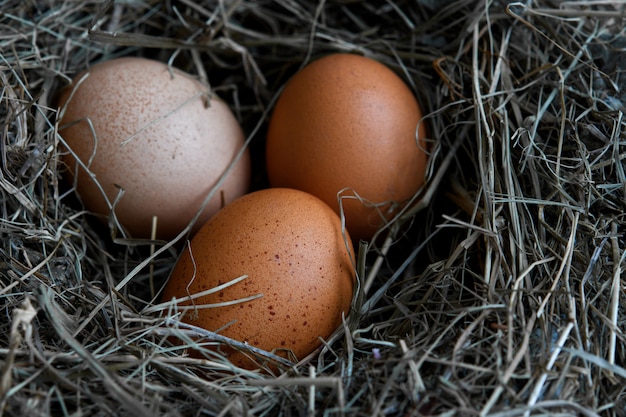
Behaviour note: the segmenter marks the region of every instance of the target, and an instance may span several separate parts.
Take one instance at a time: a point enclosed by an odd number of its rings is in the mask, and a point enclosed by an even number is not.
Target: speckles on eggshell
[[[65,89],[60,96],[60,106],[67,105],[58,131],[82,161],[87,162],[92,156],[96,144],[96,154],[90,167],[111,202],[119,193],[118,185],[126,191],[116,206],[116,217],[134,237],[150,237],[153,215],[158,217],[157,238],[168,239],[179,233],[197,213],[207,194],[221,176],[244,143],[243,132],[227,105],[216,97],[212,98],[211,110],[206,109],[197,93],[205,91],[205,87],[192,77],[159,62],[140,58],[120,58],[93,65],[68,102],[72,88]],[[67,152],[63,158],[69,169],[68,180],[77,182],[77,191],[88,210],[105,215],[109,215],[109,205],[102,196],[100,190],[82,169],[78,169],[71,153]],[[249,154],[246,150],[239,162],[229,174],[222,186],[228,202],[247,191],[250,172]],[[194,231],[221,207],[221,196],[217,193],[197,222]],[[92,122],[91,126],[86,122],[72,123],[87,118]],[[81,73],[76,79],[83,79]]]
[[[236,319],[238,326],[227,327],[220,333],[237,340],[254,339],[259,341],[258,347],[268,351],[288,347],[297,358],[302,358],[320,346],[320,337],[326,339],[341,323],[341,312],[348,313],[355,279],[351,260],[345,245],[338,216],[321,200],[300,191],[284,189],[267,189],[243,196],[220,211],[195,235],[190,245],[194,248],[194,264],[187,251],[183,253],[172,274],[172,280],[186,264],[188,271],[196,270],[196,280],[188,287],[191,294],[199,290],[197,281],[205,280],[208,286],[244,275],[249,278],[224,289],[224,300],[240,299],[260,293],[264,296],[248,302],[243,310],[239,305],[199,310],[205,328],[213,331]],[[242,355],[234,353],[229,358],[239,366],[254,366]],[[211,303],[216,297],[216,293],[196,300],[197,303]],[[168,285],[163,296],[167,298],[176,287]],[[336,264],[346,264],[342,270],[335,268]],[[326,242],[316,246],[312,241]],[[327,247],[336,248],[328,253]],[[335,306],[330,312],[327,305]]]

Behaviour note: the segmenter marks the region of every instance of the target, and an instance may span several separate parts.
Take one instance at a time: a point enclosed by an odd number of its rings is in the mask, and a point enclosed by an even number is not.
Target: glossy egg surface
[[[354,239],[368,239],[406,202],[417,192],[424,181],[427,160],[425,139],[426,132],[420,107],[414,95],[401,78],[386,66],[374,60],[354,54],[333,54],[314,61],[297,73],[288,81],[275,106],[268,129],[266,155],[269,180],[272,186],[297,188],[317,196],[339,212],[338,193],[354,197],[344,199],[343,204],[348,230]]]

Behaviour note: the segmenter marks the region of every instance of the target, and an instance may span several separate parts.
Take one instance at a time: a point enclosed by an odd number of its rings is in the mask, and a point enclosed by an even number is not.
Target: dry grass
[[[0,415],[31,416],[177,415],[262,416],[326,415],[365,416],[476,415],[505,417],[551,415],[626,417],[626,312],[621,305],[625,296],[626,224],[625,123],[626,83],[626,5],[619,1],[410,1],[392,0],[371,2],[328,0],[125,2],[4,0],[0,2],[0,308]],[[203,361],[188,358],[166,338],[174,333],[191,342],[194,331],[156,314],[149,283],[162,284],[177,257],[177,246],[159,246],[153,255],[149,245],[114,238],[90,219],[61,180],[54,92],[90,63],[116,56],[141,55],[166,61],[208,80],[232,106],[250,137],[250,150],[262,155],[266,118],[278,90],[307,61],[332,50],[362,53],[386,63],[404,77],[422,101],[435,145],[426,202],[390,226],[391,235],[384,245],[361,248],[361,285],[351,316],[322,352],[276,376],[234,369],[221,358]],[[255,160],[255,188],[263,187],[262,157]]]

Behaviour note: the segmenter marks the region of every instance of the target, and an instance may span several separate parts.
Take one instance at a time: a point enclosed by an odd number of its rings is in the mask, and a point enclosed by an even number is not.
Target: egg
[[[426,127],[422,120],[422,111],[414,95],[401,78],[386,66],[374,60],[354,54],[332,54],[312,62],[297,73],[287,82],[273,110],[267,133],[266,158],[270,186],[298,188],[317,196],[339,213],[338,193],[345,197],[342,203],[348,230],[354,239],[368,239],[410,199],[416,194],[424,182],[427,161],[426,146]]]
[[[218,307],[188,309],[183,317],[183,321],[290,359],[301,359],[321,346],[320,338],[327,339],[342,322],[342,316],[349,313],[355,279],[353,260],[354,252],[349,236],[343,236],[340,220],[336,213],[318,198],[298,190],[282,188],[271,188],[250,193],[236,200],[221,210],[200,229],[179,258],[163,291],[163,301],[179,299],[226,284],[235,279],[245,275],[246,279],[194,300],[195,305],[226,303],[260,295],[252,300]],[[223,346],[222,351],[234,365],[251,370],[260,364],[247,354]],[[179,306],[191,306],[190,302],[180,302]]]
[[[126,57],[99,63],[74,78],[73,83],[60,94],[61,119],[59,131],[67,146],[63,160],[67,167],[67,180],[73,183],[86,209],[106,218],[114,207],[115,216],[130,235],[136,238],[150,238],[153,216],[157,221],[157,238],[169,239],[182,231],[199,211],[208,194],[217,186],[216,191],[195,224],[194,232],[222,206],[247,192],[250,179],[250,158],[247,148],[219,185],[222,176],[244,146],[244,134],[228,105],[192,76],[159,62],[142,58]]]

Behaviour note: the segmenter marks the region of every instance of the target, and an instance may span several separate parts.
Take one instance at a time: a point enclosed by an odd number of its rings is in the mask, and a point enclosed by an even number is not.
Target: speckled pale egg
[[[153,216],[157,217],[157,238],[170,239],[188,225],[244,145],[244,138],[241,128],[226,103],[208,92],[208,88],[188,74],[156,61],[139,58],[120,58],[93,65],[86,73],[77,75],[72,84],[61,93],[59,105],[63,112],[59,131],[71,152],[66,150],[64,161],[67,165],[69,177],[86,208],[107,218],[113,205],[119,223],[134,237],[150,238]],[[194,232],[222,206],[248,191],[250,172],[250,161],[247,148],[217,189],[195,225]]]
[[[342,322],[342,314],[347,315],[350,307],[355,279],[352,243],[342,235],[340,220],[336,213],[318,198],[299,190],[280,188],[273,188],[250,193],[236,200],[221,210],[199,230],[179,259],[164,290],[163,301],[169,301],[173,297],[180,298],[217,287],[244,275],[249,276],[245,280],[195,300],[195,305],[225,303],[261,294],[260,298],[227,306],[190,310],[182,317],[184,321],[229,337],[290,359],[289,350],[300,360],[321,346],[320,338],[327,339]],[[252,369],[258,365],[239,352],[227,348],[223,351],[235,365]]]
[[[348,230],[354,239],[368,239],[404,204],[415,195],[424,182],[427,159],[425,138],[426,132],[421,109],[414,95],[401,78],[386,66],[372,59],[352,54],[333,54],[317,60],[306,66],[288,81],[274,108],[267,135],[266,155],[269,180],[272,186],[297,188],[317,196],[339,212],[338,193],[347,188],[341,196],[359,196],[361,200],[354,198],[343,198],[343,206]]]

